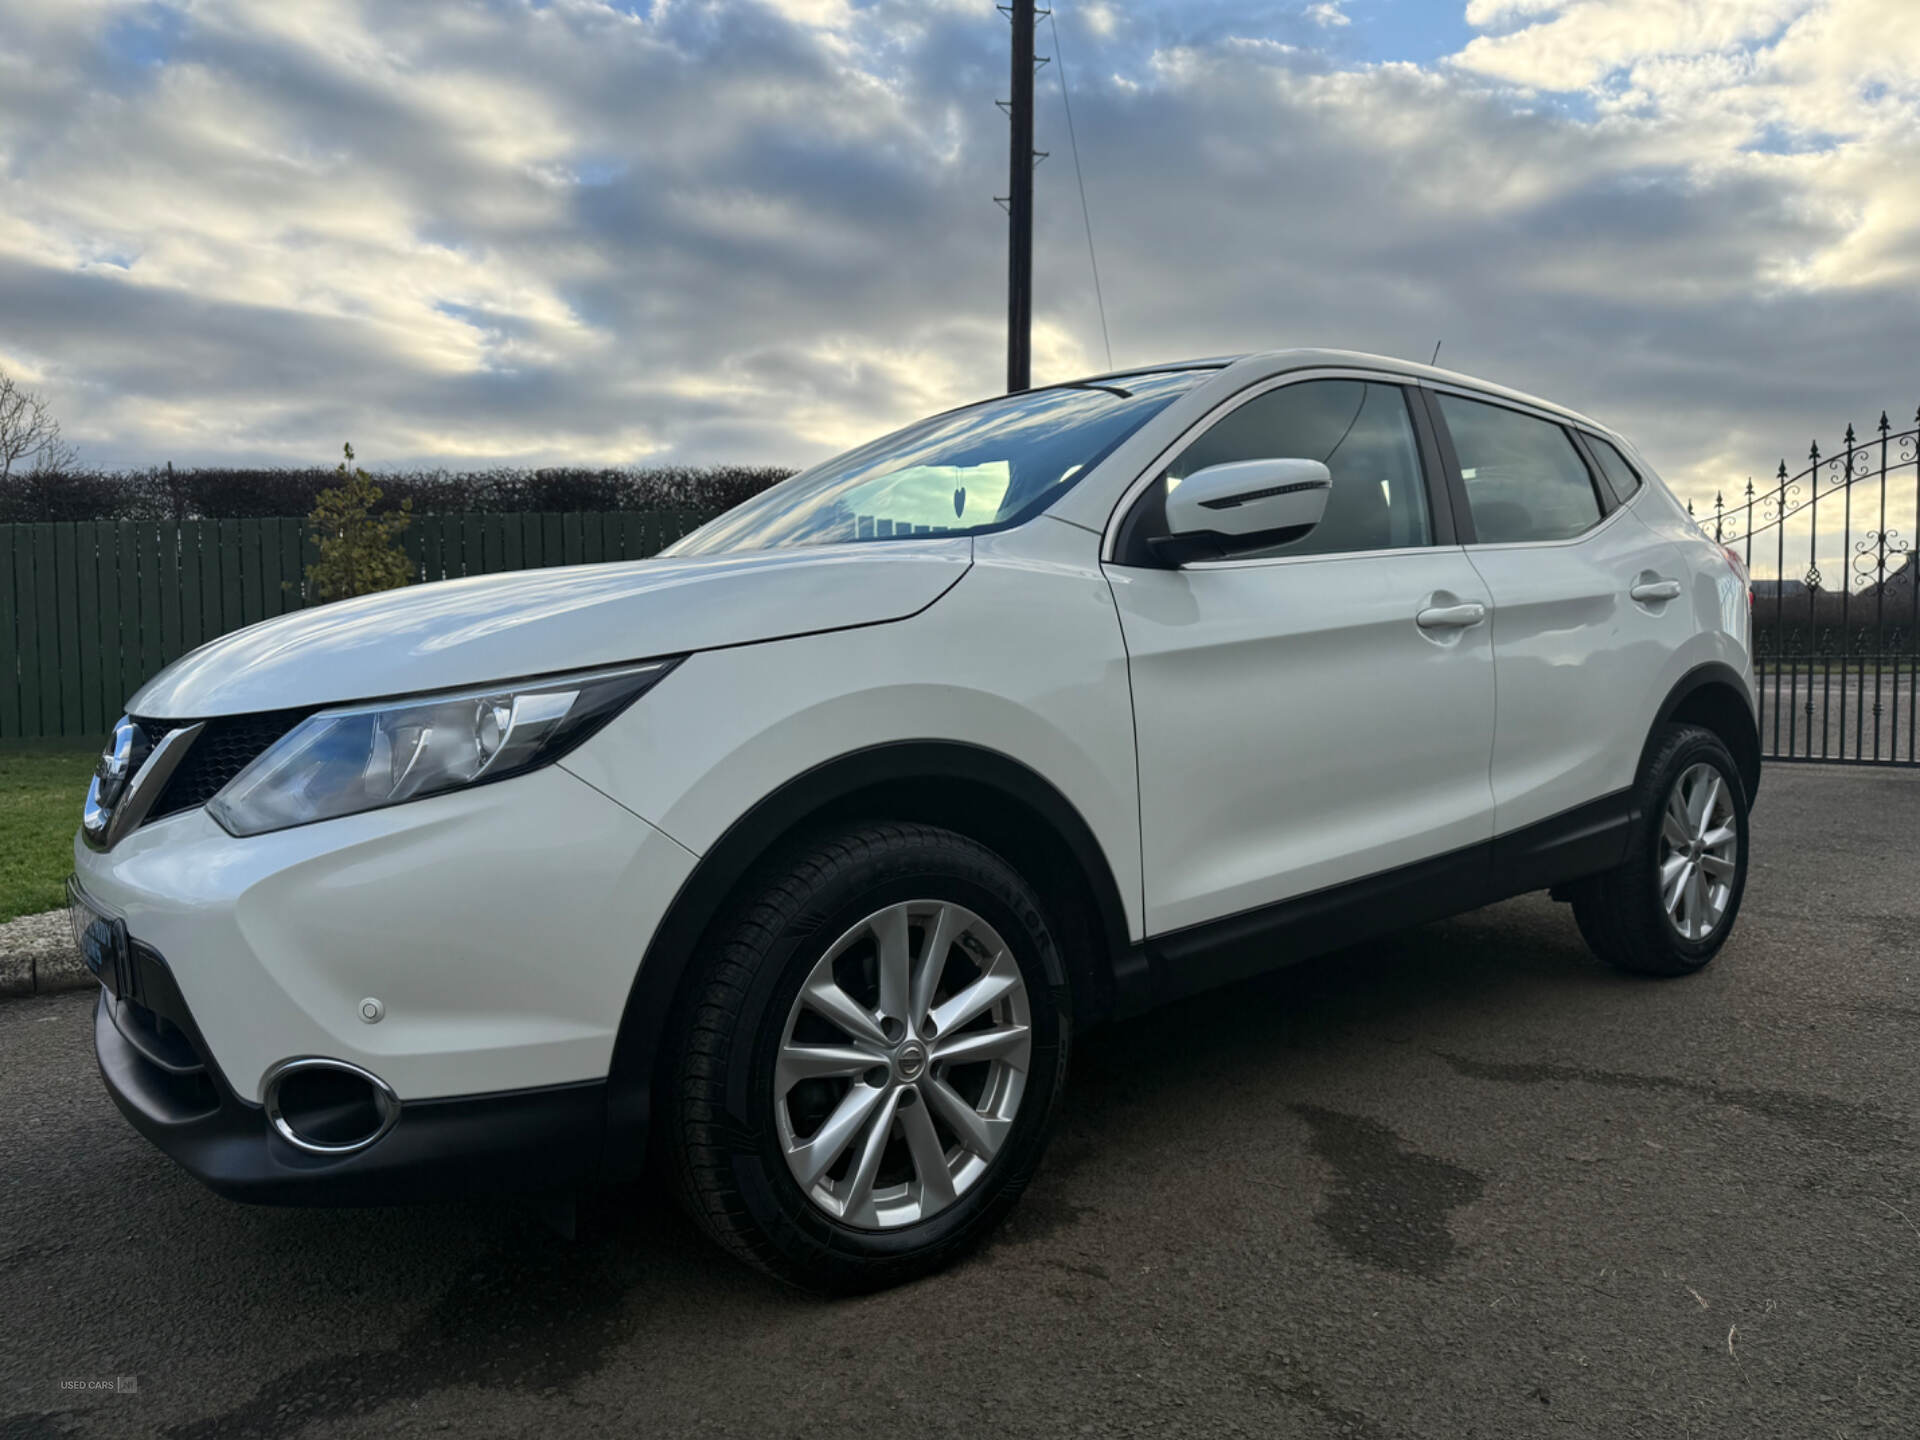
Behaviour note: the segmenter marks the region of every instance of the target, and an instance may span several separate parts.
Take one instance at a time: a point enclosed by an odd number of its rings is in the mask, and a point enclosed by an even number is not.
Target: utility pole
[[[1009,217],[1007,384],[1009,394],[1030,389],[1033,218],[1035,29],[1037,22],[1035,0],[1012,0],[999,8],[1009,15],[1012,27],[1011,98],[1006,107],[1010,122],[1010,189],[1005,202]]]

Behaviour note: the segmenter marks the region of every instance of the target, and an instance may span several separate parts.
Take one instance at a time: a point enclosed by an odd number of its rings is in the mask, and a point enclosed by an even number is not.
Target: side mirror
[[[1307,533],[1322,520],[1331,492],[1331,473],[1322,462],[1305,459],[1262,459],[1209,466],[1185,477],[1168,492],[1165,509],[1168,534],[1150,542],[1157,553],[1174,564],[1290,541]]]

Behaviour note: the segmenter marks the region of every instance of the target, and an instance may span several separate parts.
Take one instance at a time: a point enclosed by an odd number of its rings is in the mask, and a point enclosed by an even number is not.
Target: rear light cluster
[[[1751,580],[1744,560],[1736,550],[1728,546],[1722,546],[1723,553],[1735,572],[1746,586],[1748,602],[1751,610],[1754,602],[1754,593],[1751,586]]]

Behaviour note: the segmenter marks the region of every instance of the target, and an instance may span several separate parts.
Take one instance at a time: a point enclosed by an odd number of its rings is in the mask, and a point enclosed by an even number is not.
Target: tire
[[[1737,766],[1723,742],[1710,731],[1688,724],[1662,726],[1636,785],[1633,808],[1636,817],[1624,863],[1575,887],[1572,907],[1582,935],[1598,957],[1618,969],[1641,975],[1669,977],[1694,973],[1708,964],[1722,948],[1737,918],[1747,873],[1749,840],[1748,797]],[[1731,840],[1698,852],[1679,849],[1683,815],[1676,812],[1670,829],[1668,807],[1681,789],[1680,811],[1711,801],[1707,825],[1692,824],[1688,840],[1709,839],[1731,829]],[[1666,872],[1680,880],[1678,909],[1670,914],[1662,867],[1678,861],[1679,869]],[[1703,882],[1697,891],[1686,886],[1687,854],[1700,854],[1691,870]],[[1730,861],[1731,875],[1719,870]]]
[[[1067,1071],[1071,1007],[1061,961],[1039,897],[1001,857],[962,835],[920,824],[879,822],[842,828],[786,850],[752,878],[692,970],[671,1078],[665,1139],[679,1196],[697,1223],[730,1253],[785,1282],[823,1293],[857,1293],[907,1282],[950,1264],[982,1239],[1014,1204],[1040,1163]],[[883,948],[900,959],[891,998],[880,989]],[[851,1131],[840,1158],[815,1175],[837,1136]],[[834,1058],[860,1051],[868,1068],[851,1071]],[[970,1062],[940,1059],[979,1050],[993,1057]],[[925,959],[938,944],[942,954],[929,982]],[[960,1018],[991,994],[988,1010]],[[911,1030],[894,1011],[916,1012]]]

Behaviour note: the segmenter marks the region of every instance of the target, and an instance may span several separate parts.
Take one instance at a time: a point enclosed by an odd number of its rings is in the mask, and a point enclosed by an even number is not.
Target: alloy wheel
[[[845,1225],[882,1231],[917,1223],[946,1210],[979,1181],[1012,1129],[1025,1088],[1031,1048],[1031,1013],[1026,984],[1014,955],[995,928],[972,911],[950,901],[922,900],[887,906],[849,928],[814,965],[789,1011],[774,1068],[773,1102],[777,1132],[790,1173],[814,1205]]]
[[[1662,817],[1658,881],[1661,903],[1670,923],[1685,940],[1699,941],[1711,934],[1727,911],[1738,870],[1739,831],[1730,786],[1725,776],[1711,764],[1697,763],[1684,771],[1671,790]]]

